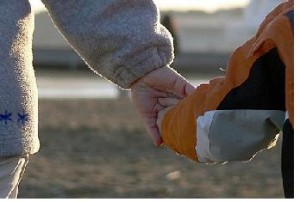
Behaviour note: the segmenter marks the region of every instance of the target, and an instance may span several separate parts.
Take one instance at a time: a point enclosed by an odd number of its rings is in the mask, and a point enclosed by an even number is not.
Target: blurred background
[[[20,189],[20,198],[234,198],[283,198],[280,168],[280,138],[277,146],[267,151],[260,153],[249,163],[234,162],[223,165],[204,165],[193,162],[175,154],[166,148],[155,148],[148,137],[132,104],[127,91],[118,89],[115,85],[91,72],[80,58],[59,33],[52,23],[50,18],[42,3],[38,0],[30,0],[35,13],[34,60],[40,100],[39,106],[41,150],[32,157]],[[228,58],[233,51],[254,35],[260,23],[271,10],[283,0],[212,0],[208,1],[192,0],[155,0],[161,12],[161,22],[173,33],[175,48],[175,60],[172,66],[195,85],[206,82],[213,77],[223,75]]]
[[[161,21],[170,31],[174,36],[175,58],[172,67],[191,80],[193,84],[197,85],[211,77],[224,74],[220,69],[226,69],[227,60],[231,52],[255,34],[257,28],[268,12],[283,0],[212,0],[208,1],[188,0],[184,1],[176,0],[155,0],[161,11]],[[34,66],[37,71],[40,93],[40,97],[68,97],[76,96],[81,92],[81,96],[100,97],[105,95],[110,97],[115,96],[123,92],[116,89],[114,85],[108,82],[101,83],[105,90],[98,91],[101,78],[95,77],[96,81],[88,79],[93,83],[94,88],[84,89],[81,80],[71,81],[73,77],[65,82],[69,85],[77,85],[78,87],[63,93],[62,89],[65,87],[64,82],[57,78],[55,83],[62,86],[60,89],[52,85],[48,75],[49,71],[54,71],[59,70],[59,75],[65,74],[69,75],[78,73],[81,69],[80,75],[82,75],[82,70],[91,74],[85,64],[60,34],[54,26],[42,3],[38,0],[31,0],[33,8],[36,13],[36,19],[34,41]],[[82,81],[86,84],[86,80]],[[113,89],[108,90],[109,87]]]

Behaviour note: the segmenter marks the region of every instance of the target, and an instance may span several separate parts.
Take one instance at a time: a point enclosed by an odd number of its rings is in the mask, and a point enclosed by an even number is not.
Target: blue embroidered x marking
[[[26,121],[27,123],[28,119],[28,114],[27,114],[23,112],[22,114],[18,113],[18,122],[22,122],[23,126],[25,123]]]
[[[0,122],[4,121],[5,124],[9,123],[8,122],[8,121],[12,121],[12,117],[11,119],[12,113],[8,113],[6,109],[4,114],[0,114]]]

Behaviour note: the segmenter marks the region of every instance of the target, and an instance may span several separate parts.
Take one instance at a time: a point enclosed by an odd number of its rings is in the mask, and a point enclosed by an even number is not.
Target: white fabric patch
[[[210,152],[210,143],[209,136],[211,124],[213,120],[214,114],[217,112],[215,111],[207,111],[203,116],[199,116],[197,119],[197,140],[196,149],[198,160],[201,162],[214,162],[214,159],[211,153]]]

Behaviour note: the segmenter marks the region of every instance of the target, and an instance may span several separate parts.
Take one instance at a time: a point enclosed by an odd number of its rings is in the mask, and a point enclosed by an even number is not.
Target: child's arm
[[[225,77],[213,79],[207,84],[200,85],[193,94],[181,101],[165,113],[159,113],[163,118],[160,128],[164,144],[178,153],[186,156],[196,161],[206,162],[242,161],[251,159],[259,150],[267,148],[273,143],[285,120],[286,109],[289,114],[290,121],[293,126],[293,79],[293,33],[291,23],[288,14],[294,8],[283,5],[273,11],[266,19],[260,28],[256,36],[235,51],[229,61]]]

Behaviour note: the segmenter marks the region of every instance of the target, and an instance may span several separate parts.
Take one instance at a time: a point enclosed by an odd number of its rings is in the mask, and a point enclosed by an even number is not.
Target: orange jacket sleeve
[[[213,79],[209,83],[198,86],[194,93],[180,102],[165,114],[162,125],[162,136],[164,144],[176,152],[196,161],[205,162],[221,162],[238,160],[242,161],[251,159],[258,151],[268,147],[276,141],[276,136],[281,129],[287,114],[292,126],[294,119],[294,85],[293,81],[294,69],[293,13],[294,9],[294,1],[288,1],[275,8],[266,18],[259,27],[257,34],[243,45],[234,51],[229,60],[225,76]]]

